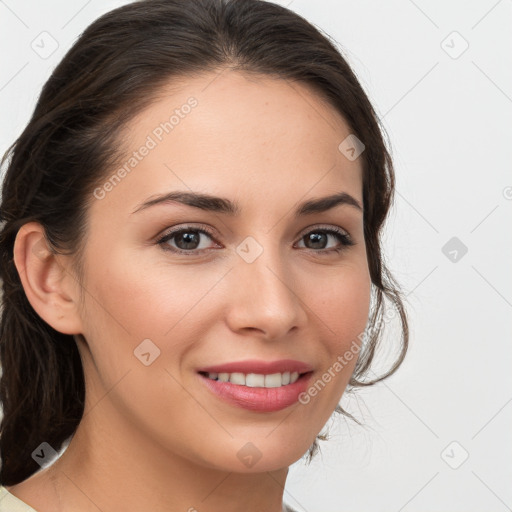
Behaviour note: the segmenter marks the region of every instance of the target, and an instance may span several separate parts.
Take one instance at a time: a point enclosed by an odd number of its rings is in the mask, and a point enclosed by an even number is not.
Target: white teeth
[[[245,385],[249,387],[265,387],[265,376],[260,374],[247,374],[246,377],[245,381],[246,379]]]
[[[280,387],[285,385],[292,384],[298,380],[299,376],[299,372],[289,372],[270,374],[266,375],[250,373],[246,374],[238,372],[230,373],[220,373],[212,372],[207,374],[209,379],[225,382],[230,382],[239,385],[244,385],[248,387],[258,387],[273,388]]]
[[[244,374],[242,373],[232,373],[229,380],[231,383],[241,385],[246,385],[246,378]]]
[[[270,374],[265,376],[265,387],[269,388],[274,387],[278,387],[282,386],[282,377],[280,373],[275,373],[277,374]]]

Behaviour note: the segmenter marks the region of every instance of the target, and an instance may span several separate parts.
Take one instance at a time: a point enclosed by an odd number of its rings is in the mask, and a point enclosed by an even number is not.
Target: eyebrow
[[[164,204],[176,202],[202,210],[224,214],[232,216],[238,216],[241,211],[239,204],[226,198],[218,197],[204,193],[176,191],[150,198],[141,204],[133,210],[132,214],[148,208],[158,204]],[[339,205],[347,205],[353,207],[362,212],[363,208],[358,200],[346,192],[341,192],[336,194],[316,199],[311,199],[299,204],[295,210],[295,217],[305,216],[317,213],[325,212]]]

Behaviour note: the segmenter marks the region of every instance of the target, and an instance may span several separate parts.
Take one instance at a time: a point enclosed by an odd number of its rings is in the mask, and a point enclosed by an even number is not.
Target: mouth
[[[226,373],[228,372],[199,372],[199,374],[213,381],[228,382],[236,385],[257,388],[277,388],[295,383],[300,378],[312,372],[306,372],[300,373],[296,371],[293,372],[287,371],[282,373],[263,374],[253,373],[249,373],[245,374],[240,372]]]
[[[199,369],[197,372],[202,382],[215,397],[226,403],[255,412],[273,412],[278,411],[297,403],[300,395],[306,390],[314,369],[307,364],[291,360],[283,360],[274,362],[254,361],[235,362]]]

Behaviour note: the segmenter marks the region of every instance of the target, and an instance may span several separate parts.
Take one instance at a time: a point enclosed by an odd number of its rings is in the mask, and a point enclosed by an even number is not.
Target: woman
[[[288,467],[304,455],[314,456],[320,431],[334,411],[349,415],[338,404],[345,390],[378,382],[395,372],[405,356],[408,340],[407,320],[397,286],[381,260],[380,232],[392,200],[394,184],[393,168],[373,109],[350,68],[336,48],[307,21],[283,7],[258,0],[147,0],[126,5],[101,17],[84,32],[46,82],[30,122],[3,159],[7,166],[3,187],[0,243],[3,301],[0,336],[2,421],[0,428],[0,510],[68,511],[110,510],[269,511],[293,510],[282,502]],[[393,366],[383,375],[366,380],[381,336],[386,300],[390,300],[402,323],[402,348]]]

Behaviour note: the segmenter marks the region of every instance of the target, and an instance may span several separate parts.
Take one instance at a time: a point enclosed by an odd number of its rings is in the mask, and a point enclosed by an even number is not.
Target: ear
[[[65,261],[66,256],[62,256],[52,253],[46,241],[44,227],[36,222],[30,222],[23,225],[19,230],[15,239],[13,255],[15,265],[28,300],[39,316],[54,329],[64,334],[82,334],[82,322],[79,313],[79,285],[71,271],[66,268]]]

